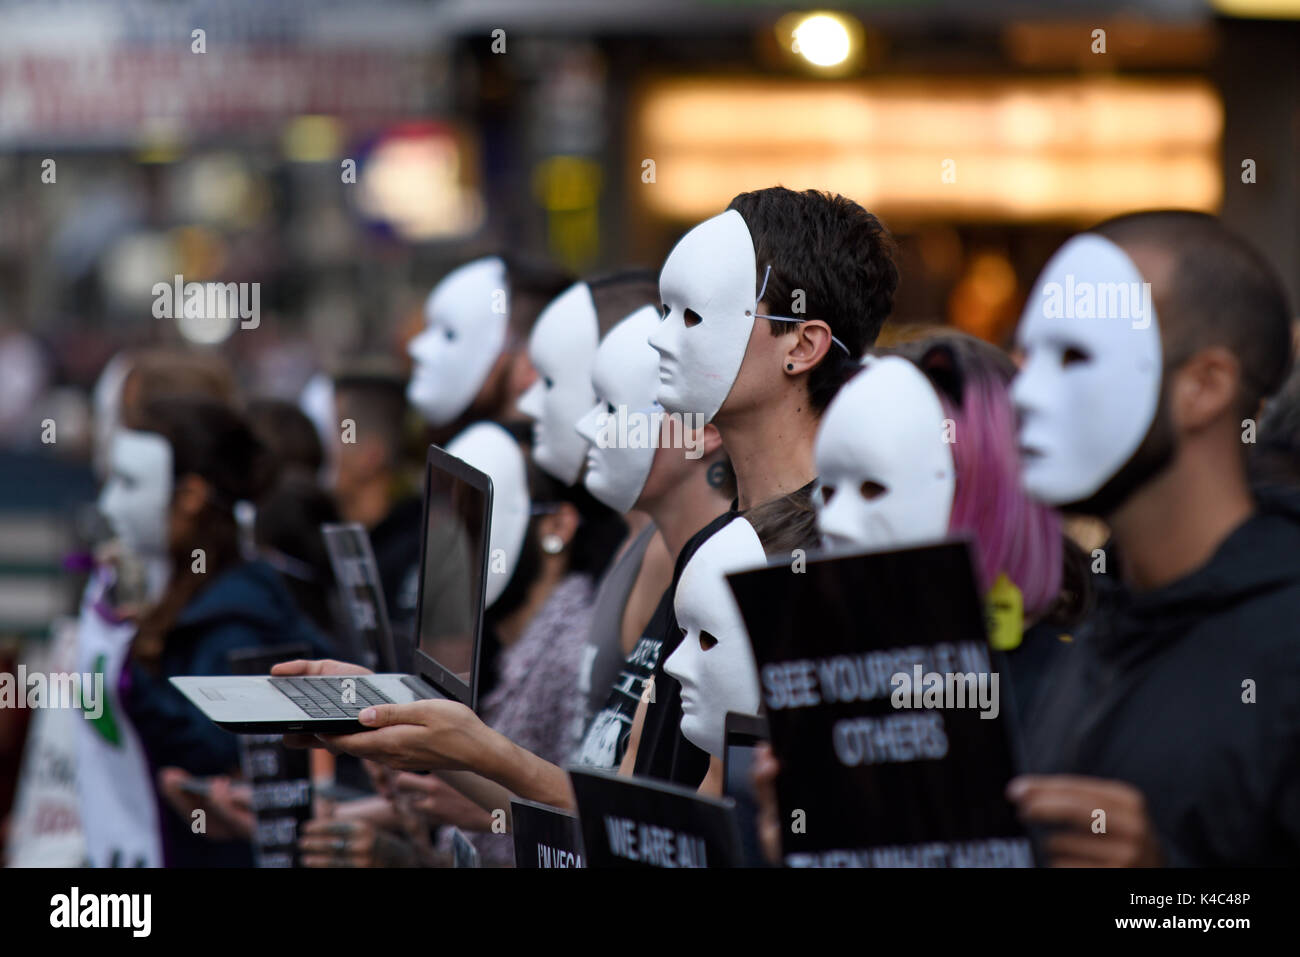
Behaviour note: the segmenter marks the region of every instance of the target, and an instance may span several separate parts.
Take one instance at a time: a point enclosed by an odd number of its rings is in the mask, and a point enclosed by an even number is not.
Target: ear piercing
[[[786,366],[786,370],[789,371],[793,371],[794,367],[792,363],[787,363]]]

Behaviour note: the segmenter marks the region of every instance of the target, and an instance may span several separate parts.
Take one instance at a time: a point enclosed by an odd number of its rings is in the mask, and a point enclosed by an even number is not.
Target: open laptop
[[[170,682],[207,717],[225,729],[239,733],[347,733],[365,730],[355,717],[366,706],[438,698],[455,699],[474,709],[477,704],[477,676],[487,578],[492,490],[491,478],[436,446],[430,446],[426,467],[419,590],[417,604],[417,645],[414,655],[415,673],[325,677],[203,676],[172,677]]]

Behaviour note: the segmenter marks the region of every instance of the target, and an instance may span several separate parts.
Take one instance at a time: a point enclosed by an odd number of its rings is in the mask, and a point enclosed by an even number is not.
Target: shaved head
[[[1189,211],[1158,211],[1129,214],[1107,221],[1091,230],[1122,247],[1150,284],[1159,321],[1168,372],[1199,351],[1216,345],[1228,349],[1238,360],[1241,371],[1238,408],[1244,416],[1255,416],[1261,401],[1278,390],[1287,376],[1292,352],[1291,314],[1283,286],[1273,270],[1248,242],[1228,229],[1215,216]]]

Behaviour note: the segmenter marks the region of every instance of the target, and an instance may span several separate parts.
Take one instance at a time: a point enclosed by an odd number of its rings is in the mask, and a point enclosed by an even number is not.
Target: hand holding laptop
[[[466,705],[447,699],[430,699],[403,704],[378,705],[361,710],[358,721],[374,730],[350,734],[293,734],[284,736],[286,744],[293,747],[323,747],[335,753],[342,752],[373,761],[394,769],[411,771],[468,769],[474,765],[474,756],[480,752],[482,743],[473,733],[483,725]],[[275,665],[272,676],[338,676],[371,674],[361,666],[326,659],[318,661],[296,661]]]

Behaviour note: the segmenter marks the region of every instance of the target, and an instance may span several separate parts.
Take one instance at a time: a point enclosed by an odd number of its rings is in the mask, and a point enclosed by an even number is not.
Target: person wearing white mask
[[[1062,662],[1028,732],[1027,759],[1034,773],[1012,782],[1008,792],[1026,822],[1051,828],[1044,851],[1055,866],[1296,866],[1300,858],[1300,718],[1300,506],[1293,489],[1251,489],[1244,464],[1260,406],[1284,381],[1291,352],[1291,312],[1281,280],[1261,255],[1212,216],[1184,211],[1161,211],[1120,216],[1070,240],[1051,258],[1031,292],[1015,339],[1023,361],[1012,392],[1019,414],[1024,486],[1035,497],[1066,510],[1103,518],[1113,535],[1110,551],[1094,558],[1094,571],[1115,582]],[[1095,832],[1095,807],[1107,809],[1106,834]]]
[[[300,644],[323,653],[328,644],[299,611],[276,571],[266,564],[242,558],[235,512],[238,501],[255,501],[270,481],[267,453],[244,418],[224,404],[208,399],[184,396],[153,399],[114,444],[115,470],[101,501],[111,523],[134,548],[165,559],[168,574],[165,588],[141,611],[131,640],[115,735],[126,719],[138,735],[154,778],[161,835],[169,866],[250,866],[253,857],[247,840],[220,840],[215,822],[209,834],[194,833],[172,787],[177,778],[235,773],[239,762],[235,736],[216,727],[170,685],[168,677],[186,674],[227,674],[232,652],[281,644]]]
[[[1025,720],[1052,661],[1065,647],[1059,638],[1078,620],[1088,600],[1088,576],[1081,552],[1063,536],[1061,520],[1053,508],[1033,501],[1020,487],[1014,412],[1008,390],[1015,368],[1003,352],[970,336],[948,333],[900,346],[891,354],[866,357],[863,370],[845,385],[828,408],[817,437],[818,488],[814,495],[819,529],[832,552],[893,549],[938,542],[952,535],[969,539],[977,586],[987,599],[991,644],[1008,655],[1017,714]]]
[[[649,529],[653,538],[642,557],[627,549],[619,561],[634,564],[634,581],[621,600],[610,599],[613,610],[605,627],[613,633],[597,639],[603,648],[618,642],[614,668],[603,670],[604,691],[600,694],[576,760],[587,765],[614,769],[623,757],[637,705],[661,654],[662,633],[672,609],[667,589],[677,553],[695,532],[725,510],[732,492],[730,471],[715,428],[707,425],[689,438],[681,432],[682,420],[649,416],[663,411],[656,406],[658,357],[645,339],[659,321],[657,309],[642,307],[614,326],[598,349],[592,372],[596,402],[578,425],[588,443],[586,482],[590,493],[613,508],[643,510],[655,522]],[[378,712],[372,719],[380,731],[331,740],[329,744],[382,761],[403,724],[422,727],[420,743],[405,759],[432,768],[470,768],[493,782],[496,789],[474,796],[483,808],[500,807],[506,791],[540,802],[573,807],[565,763],[529,750],[488,727],[468,709],[451,702],[426,702],[427,707],[404,712]],[[598,436],[621,417],[645,415],[637,441],[602,441]],[[280,667],[280,673],[333,673],[344,666],[331,662],[302,662]],[[622,577],[617,565],[608,575]]]
[[[683,634],[682,641],[665,663],[664,670],[681,684],[682,735],[711,756],[710,772],[701,789],[720,796],[722,782],[717,778],[724,750],[724,725],[728,711],[752,716],[759,712],[760,696],[757,669],[745,624],[725,577],[730,573],[763,566],[767,562],[763,546],[753,527],[745,519],[737,517],[705,542],[686,564],[679,581],[674,602],[676,617]]]
[[[716,425],[736,475],[735,511],[744,514],[761,507],[781,510],[790,527],[764,544],[778,551],[782,540],[803,542],[813,514],[810,498],[814,479],[813,440],[822,412],[888,317],[898,279],[888,232],[875,216],[843,196],[775,187],[738,195],[724,212],[689,230],[667,257],[660,275],[662,323],[648,341],[660,356],[658,401],[670,412],[697,415]],[[662,673],[662,661],[654,676],[655,699],[647,708],[635,755],[635,773],[680,783],[697,783],[708,757],[681,735],[677,683]],[[725,522],[721,519],[700,531],[679,556],[676,575],[695,550]],[[664,651],[671,655],[681,637],[673,621],[664,635]]]
[[[105,479],[98,506],[113,537],[98,550],[95,567],[83,594],[77,626],[77,671],[103,675],[103,701],[98,718],[76,722],[77,782],[87,857],[92,865],[162,866],[163,852],[152,775],[138,732],[127,717],[119,686],[139,617],[161,598],[171,579],[171,566],[165,510],[172,494],[172,447],[157,434],[138,429],[146,405],[165,396],[203,395],[224,401],[233,397],[233,378],[224,363],[202,354],[160,349],[118,354],[105,368],[96,387],[96,457]]]
[[[543,310],[530,334],[528,350],[530,360],[537,372],[537,379],[521,397],[518,410],[533,420],[533,460],[543,469],[565,485],[572,485],[578,480],[585,460],[586,443],[573,426],[594,401],[590,373],[600,334],[599,322],[590,288],[584,281],[570,287]]]
[[[659,355],[659,400],[667,411],[692,415],[691,421],[674,420],[694,436],[702,419],[714,423],[734,467],[737,489],[733,510],[776,509],[788,526],[790,542],[804,543],[802,522],[811,526],[812,446],[819,415],[888,316],[897,279],[889,234],[875,217],[845,197],[775,188],[738,195],[728,211],[690,230],[669,256],[660,275],[662,324],[647,340]],[[675,580],[695,549],[734,516],[734,510],[698,530],[678,553],[662,619],[652,623],[659,650],[650,680],[655,690],[633,752],[629,746],[636,773],[673,781],[698,783],[708,768],[708,755],[681,736],[678,685],[662,673],[663,660],[681,640],[671,609]],[[568,784],[550,776],[520,781],[517,769],[531,766],[526,756],[501,746],[494,755],[480,748],[476,762],[490,778],[527,788],[533,800],[569,804]],[[445,767],[461,742],[454,736],[435,733],[414,741],[404,759],[416,766]],[[365,716],[378,724],[452,722],[454,709],[438,703],[426,712],[420,706],[382,707]],[[368,754],[379,754],[392,735],[363,744]],[[338,743],[350,748],[359,735]],[[457,727],[470,720],[457,714]]]
[[[599,343],[610,329],[632,311],[657,300],[657,288],[653,274],[639,270],[628,270],[574,284],[549,303],[540,315],[529,336],[528,353],[538,378],[521,397],[518,410],[533,420],[532,458],[544,471],[568,487],[577,484],[581,478],[590,440],[574,427],[591,408],[596,398],[592,388],[592,367]]]
[[[413,364],[406,397],[428,425],[442,434],[454,435],[475,419],[490,419],[504,423],[516,421],[518,397],[532,384],[536,375],[523,349],[528,332],[542,306],[568,284],[565,276],[549,269],[494,256],[478,259],[454,269],[433,288],[424,305],[426,327],[411,340],[407,348]]]

